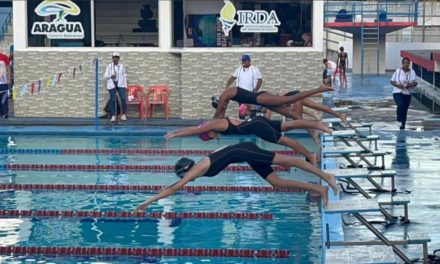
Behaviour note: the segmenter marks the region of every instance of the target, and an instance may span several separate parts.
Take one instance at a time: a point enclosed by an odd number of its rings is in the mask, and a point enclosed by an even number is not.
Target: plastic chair
[[[154,106],[157,105],[164,105],[164,116],[167,120],[168,119],[169,111],[169,98],[170,90],[168,86],[164,85],[157,85],[153,86],[149,86],[148,89],[146,97],[147,113],[147,117],[152,117],[153,115]],[[152,99],[150,101],[150,95],[152,95]]]
[[[129,85],[127,88],[127,105],[139,105],[139,111],[140,119],[145,119],[145,116],[143,104],[143,100],[142,96],[144,93],[144,87],[139,85]]]

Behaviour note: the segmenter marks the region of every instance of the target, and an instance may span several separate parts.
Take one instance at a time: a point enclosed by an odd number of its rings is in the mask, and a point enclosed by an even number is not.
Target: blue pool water
[[[127,219],[121,220],[73,219],[44,218],[0,219],[0,246],[51,246],[116,247],[181,248],[220,248],[290,250],[291,259],[259,259],[172,257],[156,258],[135,258],[121,257],[105,258],[26,256],[0,256],[0,263],[271,263],[321,263],[321,230],[319,203],[307,201],[305,193],[187,193],[183,192],[153,204],[148,211],[199,212],[239,212],[270,213],[274,215],[273,220],[239,220],[185,219],[181,221],[165,219],[150,219],[139,221]],[[155,193],[97,192],[75,191],[70,192],[58,191],[0,191],[0,210],[68,210],[99,211],[132,211],[136,205]],[[207,144],[195,138],[176,139],[171,141],[166,141],[161,137],[131,136],[99,137],[35,136],[15,136],[17,147],[22,149],[39,148],[61,149],[65,148],[136,149],[154,148],[161,149],[214,149],[244,140],[252,140],[267,149],[287,149],[282,147],[251,138],[224,138],[218,143],[213,141]],[[29,171],[3,171],[0,177],[0,183],[29,183],[52,184],[168,185],[173,183],[178,179],[172,173],[138,172]],[[0,154],[0,164],[96,164],[100,165],[119,164],[137,164],[141,165],[174,164],[179,156],[117,155],[95,155],[5,154]],[[253,172],[223,172],[216,177],[199,179],[189,185],[269,186],[266,182]],[[317,181],[317,177],[293,168],[290,172],[279,172],[281,177],[302,181]],[[310,140],[300,139],[305,145],[312,144]],[[6,142],[6,137],[0,137],[0,142]],[[195,161],[203,158],[194,156]]]

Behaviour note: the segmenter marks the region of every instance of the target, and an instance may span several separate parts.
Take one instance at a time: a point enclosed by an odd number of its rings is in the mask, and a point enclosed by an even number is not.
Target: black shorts
[[[272,165],[275,154],[274,152],[268,151],[260,148],[253,143],[249,142],[245,142],[232,145],[230,145],[220,149],[212,153],[208,156],[210,160],[211,164],[209,170],[203,175],[211,177],[216,175],[219,173],[230,164],[236,163],[247,162],[252,168],[256,172],[264,179],[273,172]]]

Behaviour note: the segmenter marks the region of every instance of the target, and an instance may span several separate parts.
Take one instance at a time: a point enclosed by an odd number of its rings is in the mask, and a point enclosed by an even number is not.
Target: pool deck
[[[397,198],[411,199],[409,206],[411,223],[406,225],[380,226],[380,230],[390,236],[396,236],[410,232],[422,232],[430,234],[432,241],[429,245],[429,253],[440,248],[440,233],[434,229],[440,225],[440,201],[431,197],[436,197],[440,192],[440,179],[439,175],[440,167],[440,128],[437,116],[432,113],[416,100],[412,100],[407,123],[407,130],[403,131],[399,130],[395,117],[396,106],[392,98],[389,74],[381,76],[349,76],[348,88],[342,89],[335,85],[336,89],[330,102],[338,106],[348,106],[351,110],[349,115],[354,122],[373,122],[373,134],[380,135],[379,146],[381,150],[393,152],[385,160],[386,169],[393,169],[397,171],[396,186],[398,190]],[[113,125],[106,120],[101,119],[99,129],[94,129],[95,119],[50,118],[11,118],[0,120],[0,134],[35,134],[48,132],[64,134],[71,133],[79,135],[85,133],[111,135],[147,134],[160,135],[178,126],[198,125],[201,120],[186,120],[172,119],[168,120],[154,119],[144,121],[133,119],[123,123]],[[366,240],[372,238],[370,232],[357,224],[344,227],[343,234],[347,240],[361,237]],[[412,247],[401,247],[404,252],[415,258],[421,257],[420,249]],[[341,199],[357,199],[359,195],[349,194],[342,194]],[[426,120],[434,120],[427,131]],[[341,235],[342,230],[338,230],[336,235]],[[394,214],[401,214],[398,209]]]
[[[440,225],[440,201],[431,198],[436,196],[440,191],[440,180],[439,176],[440,166],[439,160],[440,150],[440,119],[416,100],[412,100],[409,112],[406,130],[399,130],[396,120],[396,109],[391,92],[391,87],[388,83],[391,75],[369,76],[363,79],[359,76],[351,76],[347,90],[337,87],[329,103],[333,103],[337,106],[347,106],[351,108],[349,115],[355,122],[373,122],[373,134],[380,136],[379,149],[393,153],[385,158],[385,169],[392,169],[397,171],[396,182],[397,192],[393,198],[410,200],[409,208],[410,224],[397,224],[387,227],[383,225],[374,225],[389,238],[398,237],[407,234],[422,232],[428,234],[432,240],[428,245],[429,254],[440,247],[440,233],[436,231],[436,227]],[[371,232],[353,220],[352,224],[344,227],[344,237],[345,241],[370,240],[374,238]],[[421,258],[421,246],[398,247],[412,258]],[[341,199],[360,199],[360,194],[341,193]],[[389,196],[389,194],[369,193],[375,198]],[[398,208],[391,211],[394,215],[401,216],[403,212]],[[360,181],[360,185],[366,188],[372,188],[367,181]],[[419,81],[420,86],[431,86],[423,81]]]

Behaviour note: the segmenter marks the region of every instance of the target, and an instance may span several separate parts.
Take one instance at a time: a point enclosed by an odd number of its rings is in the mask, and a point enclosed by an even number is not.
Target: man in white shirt
[[[117,110],[117,103],[116,92],[118,93],[120,98],[121,104],[121,114],[120,118],[123,122],[127,120],[126,113],[127,108],[126,99],[126,92],[127,84],[125,68],[123,64],[119,63],[120,56],[119,52],[114,52],[112,56],[112,63],[107,66],[103,77],[107,80],[107,88],[110,94],[111,123],[116,122]]]
[[[238,87],[249,91],[258,92],[263,82],[262,75],[257,66],[251,65],[251,57],[248,55],[241,56],[242,66],[238,67],[233,74],[228,80],[226,84],[226,88],[229,88],[236,79],[236,87]],[[250,112],[255,111],[255,105],[248,105],[247,107]]]

